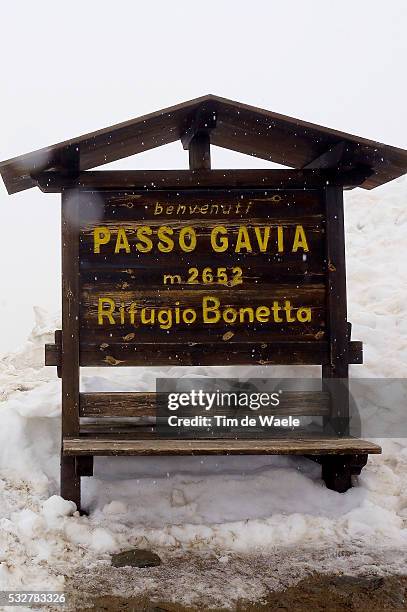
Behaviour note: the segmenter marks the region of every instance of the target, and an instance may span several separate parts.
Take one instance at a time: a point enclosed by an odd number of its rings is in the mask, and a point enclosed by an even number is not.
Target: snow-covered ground
[[[365,572],[405,572],[404,559],[407,548],[407,442],[403,440],[383,440],[383,455],[371,457],[355,488],[342,495],[326,489],[320,478],[320,468],[308,460],[285,457],[228,457],[120,458],[96,460],[94,479],[83,479],[83,500],[91,516],[79,517],[73,504],[58,497],[58,483],[60,428],[60,383],[53,368],[43,368],[43,346],[58,326],[58,321],[36,308],[37,323],[25,347],[0,359],[0,589],[64,589],[64,575],[90,577],[109,569],[109,554],[133,546],[150,547],[163,556],[189,554],[189,550],[213,554],[229,571],[228,586],[222,580],[217,587],[218,603],[222,601],[221,592],[230,599],[262,593],[262,577],[230,583],[234,573],[229,560],[247,555],[267,555],[276,559],[287,547],[304,560],[299,551],[309,550],[308,559],[318,571]],[[357,190],[346,195],[349,309],[353,338],[364,341],[365,365],[352,367],[352,375],[371,377],[406,377],[407,366],[407,181],[402,179],[371,192]],[[84,373],[83,388],[90,390],[153,390],[156,375],[186,376],[187,370],[176,367],[168,369],[117,369],[113,371],[90,369]],[[159,588],[160,572],[145,577],[145,573],[125,584],[135,593]],[[192,600],[208,586],[197,580],[194,585],[173,587],[179,599]],[[265,368],[216,368],[217,374],[234,377],[266,374]],[[195,367],[194,374],[204,375],[214,370]],[[289,368],[280,368],[280,375],[294,374]],[[295,372],[305,375],[312,369],[303,367]]]

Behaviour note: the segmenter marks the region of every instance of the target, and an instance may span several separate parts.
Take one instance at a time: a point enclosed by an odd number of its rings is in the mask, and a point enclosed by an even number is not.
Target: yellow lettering
[[[135,324],[135,312],[137,309],[137,304],[136,302],[132,302],[129,308],[130,320],[130,324],[133,325]]]
[[[100,245],[107,244],[110,240],[111,235],[109,229],[106,227],[96,227],[93,232],[94,240],[94,250],[93,248],[94,253],[100,253]]]
[[[126,233],[124,228],[119,228],[118,230],[115,248],[114,252],[117,253],[123,249],[127,252],[125,253],[130,253],[130,246],[127,238]]]
[[[142,308],[140,317],[142,324],[154,324],[155,320],[155,310],[154,308],[150,309]],[[150,310],[150,316],[148,319],[147,314],[148,310]]]
[[[247,228],[244,226],[239,227],[239,228],[235,252],[239,252],[243,249],[245,249],[249,252],[253,251],[252,250],[252,249],[248,232]]]
[[[136,248],[138,251],[143,253],[150,252],[153,246],[152,241],[148,236],[152,236],[152,229],[147,226],[142,226],[136,229],[136,233],[137,239],[140,241],[136,244]]]
[[[274,301],[273,304],[272,308],[274,320],[274,322],[280,323],[284,321],[283,320],[280,316],[279,314],[281,310],[281,308],[278,302],[279,301]]]
[[[256,318],[258,322],[263,323],[267,323],[269,319],[270,315],[270,309],[265,306],[261,306],[256,309]]]
[[[255,228],[255,233],[258,243],[260,251],[261,252],[265,252],[267,249],[270,233],[270,227],[267,227],[263,228],[263,232],[264,232],[262,237],[261,230],[262,228],[256,227]]]
[[[302,307],[297,310],[297,318],[299,322],[303,323],[310,322],[311,320],[311,308],[309,307]]]
[[[227,229],[223,226],[217,226],[212,229],[211,235],[211,243],[212,249],[216,252],[223,252],[227,250],[228,246],[228,239],[225,235],[227,234]],[[223,234],[224,235],[217,240],[219,234]]]
[[[233,323],[237,320],[238,313],[235,308],[229,307],[223,311],[223,318],[226,323]]]
[[[219,310],[220,302],[218,298],[211,296],[205,296],[202,303],[203,315],[203,319],[204,323],[217,323],[220,319],[221,315]],[[211,301],[213,305],[209,305]]]
[[[245,314],[249,315],[248,316],[248,322],[253,323],[254,321],[254,313],[253,308],[249,307],[242,307],[239,312],[240,318],[240,322],[243,323],[245,322]]]
[[[99,297],[98,304],[98,324],[103,326],[103,317],[107,317],[110,324],[115,324],[114,318],[112,314],[115,309],[115,304],[113,299],[105,297]],[[107,309],[104,308],[104,305],[107,305]]]
[[[292,316],[292,308],[291,303],[289,300],[285,300],[284,310],[285,310],[286,316],[286,320],[290,323],[295,321],[295,317]]]
[[[171,252],[174,247],[174,241],[169,236],[173,235],[173,229],[167,226],[160,226],[157,232],[158,239],[159,237],[158,248],[163,253]]]
[[[196,246],[196,235],[195,230],[191,227],[186,227],[181,229],[179,236],[179,244],[181,248],[184,252],[190,252],[194,250]],[[189,244],[184,239],[189,236],[188,240]]]
[[[282,226],[278,226],[277,228],[277,232],[278,252],[280,252],[280,253],[284,252],[283,231],[283,227]]]
[[[309,250],[305,233],[304,229],[302,225],[297,225],[296,228],[293,245],[292,252],[295,252],[299,249],[297,248],[301,248],[306,252],[310,251]]]
[[[170,329],[172,325],[172,310],[170,309],[163,309],[158,311],[158,314],[157,319],[160,325],[160,328],[166,330]]]
[[[197,315],[195,311],[195,310],[189,308],[185,310],[184,310],[182,315],[183,317],[183,321],[187,324],[191,324],[194,322],[195,322]]]

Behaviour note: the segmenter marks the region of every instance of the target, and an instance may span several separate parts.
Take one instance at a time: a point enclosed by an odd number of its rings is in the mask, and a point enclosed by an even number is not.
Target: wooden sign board
[[[287,342],[296,343],[297,350],[314,351],[314,355],[326,345],[326,260],[324,199],[322,190],[242,190],[103,192],[77,191],[79,220],[79,328],[81,364],[94,366],[153,365],[165,362],[216,364],[259,361],[274,349],[274,355]],[[280,357],[282,363],[290,362],[288,351]]]
[[[94,455],[247,454],[300,454],[314,457],[322,466],[322,476],[329,487],[342,492],[351,486],[351,476],[359,472],[370,452],[381,452],[377,445],[344,437],[349,414],[348,392],[330,393],[328,382],[348,378],[349,364],[362,363],[362,343],[352,341],[347,316],[343,189],[356,186],[371,188],[400,175],[406,165],[404,151],[214,96],[206,96],[3,162],[0,171],[10,194],[38,185],[43,192],[62,193],[62,329],[55,332],[55,343],[46,345],[45,364],[56,367],[62,382],[61,496],[80,504],[80,478],[92,475]],[[154,417],[158,394],[147,392],[80,392],[80,366],[148,366],[243,365],[320,365],[323,395],[329,393],[329,407],[321,397],[311,399],[323,418],[324,436],[332,431],[340,436],[328,439],[266,440],[162,440],[156,427],[140,423],[140,417]],[[189,170],[95,171],[100,165],[179,139],[189,152]],[[211,170],[210,143],[293,167],[291,169]],[[306,416],[309,402],[303,394],[295,406]],[[118,424],[116,417],[127,419]]]

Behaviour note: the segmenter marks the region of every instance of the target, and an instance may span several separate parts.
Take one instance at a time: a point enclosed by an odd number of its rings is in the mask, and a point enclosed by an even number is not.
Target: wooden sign
[[[322,478],[331,489],[346,491],[367,460],[368,453],[380,453],[378,445],[346,437],[349,418],[349,395],[346,384],[350,364],[363,363],[362,343],[353,341],[347,316],[343,189],[358,186],[371,189],[407,172],[407,152],[392,147],[229,100],[209,95],[118,124],[0,163],[0,173],[10,194],[38,185],[43,192],[62,193],[62,329],[55,331],[55,342],[46,345],[45,364],[56,367],[62,383],[61,495],[80,506],[81,476],[92,476],[94,455],[297,454],[315,458],[322,467]],[[310,399],[305,391],[283,410],[298,415],[319,415],[323,420],[323,438],[225,439],[163,440],[154,420],[159,393],[135,390],[130,392],[80,391],[80,366],[148,366],[245,365],[315,365],[321,367],[321,391]],[[189,153],[189,170],[96,170],[99,166],[178,140]],[[291,167],[288,169],[211,169],[211,144]],[[339,381],[333,393],[331,381]]]
[[[258,351],[288,342],[315,344],[315,351],[326,343],[326,281],[324,201],[322,190],[245,190],[166,191],[164,192],[77,192],[79,219],[79,330],[82,365],[114,366],[162,363],[165,354],[169,363],[190,358],[191,363],[220,363],[241,360],[244,351],[247,363],[262,361]],[[208,354],[208,342],[213,346]]]

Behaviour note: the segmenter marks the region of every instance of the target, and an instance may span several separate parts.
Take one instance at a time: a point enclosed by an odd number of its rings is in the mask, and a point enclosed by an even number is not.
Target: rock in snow
[[[117,568],[130,566],[142,568],[153,567],[160,565],[161,561],[160,557],[156,554],[150,551],[142,549],[133,549],[112,555],[112,565]]]

